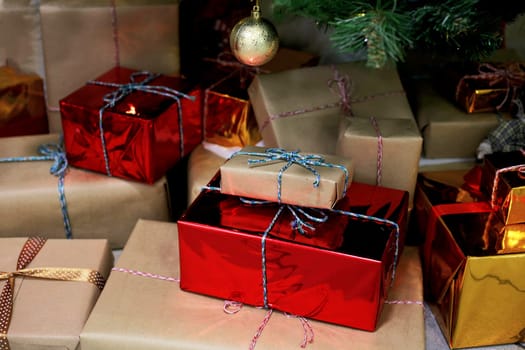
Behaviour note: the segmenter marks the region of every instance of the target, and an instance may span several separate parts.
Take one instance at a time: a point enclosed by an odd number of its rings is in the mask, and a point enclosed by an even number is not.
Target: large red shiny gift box
[[[278,238],[258,232],[251,232],[224,226],[220,204],[233,197],[214,190],[204,189],[178,221],[180,254],[180,285],[183,290],[277,310],[313,319],[374,332],[385,300],[395,274],[395,268],[403,247],[408,206],[408,192],[353,182],[348,191],[349,210],[336,214],[348,216],[341,246],[336,250],[325,249]],[[210,184],[212,188],[220,181],[216,177]],[[267,226],[273,221],[270,216]],[[325,210],[334,212],[335,208]]]
[[[159,179],[182,158],[196,147],[202,140],[202,99],[200,89],[194,88],[183,78],[164,75],[155,75],[121,67],[116,67],[78,89],[60,101],[65,150],[70,165],[122,178],[152,183]]]

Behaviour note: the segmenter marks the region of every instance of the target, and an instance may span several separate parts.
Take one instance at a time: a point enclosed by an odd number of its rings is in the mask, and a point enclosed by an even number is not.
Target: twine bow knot
[[[66,153],[63,145],[62,138],[61,138],[58,144],[43,144],[38,147],[39,156],[14,157],[6,158],[0,158],[0,163],[7,163],[31,161],[54,161],[50,168],[50,173],[58,178],[58,191],[61,213],[62,213],[66,238],[72,238],[72,230],[68,213],[64,186],[65,176],[68,169],[68,163]]]
[[[334,77],[328,81],[328,85],[331,90],[337,94],[340,98],[340,105],[342,110],[345,115],[349,116],[353,116],[351,105],[351,93],[353,87],[351,79],[347,76],[342,74],[334,67],[332,67],[334,72]]]
[[[56,144],[43,144],[38,147],[38,153],[50,160],[53,160],[53,164],[50,168],[50,173],[56,176],[64,176],[68,168],[68,163],[65,150],[61,141],[60,143]]]

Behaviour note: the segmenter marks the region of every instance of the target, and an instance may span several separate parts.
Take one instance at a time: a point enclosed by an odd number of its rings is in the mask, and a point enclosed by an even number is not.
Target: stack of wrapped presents
[[[486,61],[470,65],[446,64],[423,75],[408,64],[372,68],[358,60],[327,62],[320,53],[282,44],[272,60],[259,67],[240,62],[226,44],[230,29],[253,5],[235,2],[215,13],[208,9],[189,22],[190,4],[178,0],[132,1],[3,0],[0,5],[0,349],[297,349],[431,349],[429,318],[450,349],[525,343],[525,111],[525,60],[508,47]]]

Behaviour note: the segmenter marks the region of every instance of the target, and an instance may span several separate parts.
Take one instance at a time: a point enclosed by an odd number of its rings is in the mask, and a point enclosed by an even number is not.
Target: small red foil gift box
[[[116,67],[80,88],[60,101],[65,150],[70,165],[106,174],[112,176],[148,183],[152,183],[159,179],[182,158],[194,149],[202,141],[202,105],[200,89],[194,88],[183,78],[136,71],[128,68]]]
[[[343,241],[339,248],[331,250],[273,237],[271,233],[249,231],[224,225],[226,215],[235,215],[221,210],[221,203],[236,198],[213,189],[221,181],[216,177],[209,185],[212,189],[204,189],[178,221],[180,258],[180,285],[183,290],[282,311],[297,315],[341,325],[370,331],[374,331],[386,297],[395,274],[398,259],[403,247],[408,204],[408,192],[357,183],[351,184],[346,199],[340,200],[339,206],[347,200],[349,211],[340,211],[338,206],[326,210],[337,215],[331,218],[344,226]],[[273,220],[269,216],[266,229],[269,229]],[[256,221],[258,215],[251,215]]]

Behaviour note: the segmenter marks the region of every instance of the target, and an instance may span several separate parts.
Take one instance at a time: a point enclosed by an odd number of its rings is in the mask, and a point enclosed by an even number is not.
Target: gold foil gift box
[[[36,134],[44,134],[48,133],[48,123],[44,93],[44,86],[42,78],[36,74],[32,73],[24,73],[10,66],[2,66],[0,69],[0,137],[29,135]]]
[[[421,249],[424,275],[425,297],[431,306],[440,327],[451,348],[461,348],[505,344],[523,341],[522,331],[525,327],[525,317],[521,313],[515,311],[525,309],[525,281],[522,276],[525,265],[525,247],[519,232],[523,233],[523,228],[504,224],[492,209],[488,201],[454,202],[437,202],[435,193],[430,197],[431,191],[418,181],[414,213],[418,218],[419,228],[425,232],[425,241]]]

